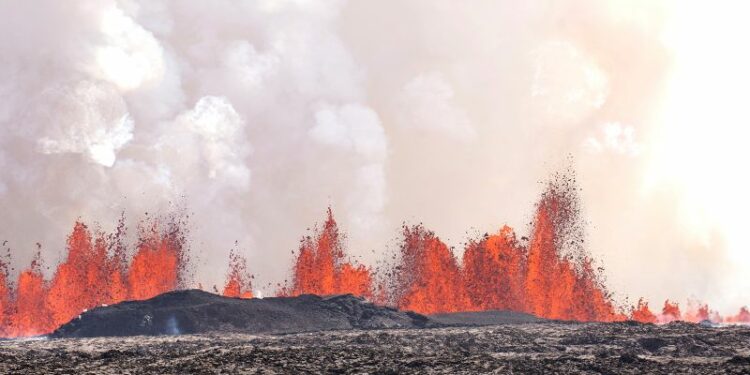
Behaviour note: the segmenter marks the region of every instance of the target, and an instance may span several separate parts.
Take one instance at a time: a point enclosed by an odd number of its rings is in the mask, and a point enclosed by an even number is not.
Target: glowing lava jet
[[[227,280],[222,295],[229,297],[240,298],[253,298],[251,279],[254,277],[249,273],[246,260],[234,250],[231,250],[230,257],[229,270],[227,276]]]
[[[139,240],[129,265],[126,261],[125,247],[122,243],[125,224],[121,221],[115,234],[109,235],[96,231],[92,232],[84,223],[76,222],[67,242],[67,258],[58,266],[51,280],[45,280],[41,271],[41,263],[38,252],[30,267],[20,272],[17,283],[12,287],[7,281],[7,268],[4,264],[0,270],[0,336],[9,337],[38,335],[50,332],[72,319],[85,310],[98,306],[128,300],[146,299],[182,286],[181,271],[185,262],[183,251],[184,238],[179,222],[169,222],[163,225],[156,223],[141,226],[139,233]]]
[[[278,295],[293,296],[304,294],[331,295],[349,293],[398,308],[427,314],[464,311],[507,310],[526,312],[547,318],[584,321],[614,321],[630,319],[646,323],[666,323],[677,320],[750,323],[750,311],[743,306],[737,315],[722,318],[705,304],[692,302],[683,313],[677,303],[666,300],[659,314],[651,312],[648,301],[640,299],[637,304],[623,311],[617,308],[583,246],[583,226],[580,222],[577,191],[573,180],[563,175],[555,177],[548,185],[536,206],[528,237],[518,237],[512,228],[505,226],[496,233],[468,242],[460,262],[449,247],[434,233],[420,225],[402,227],[402,243],[393,263],[374,271],[369,268],[346,260],[345,241],[329,207],[324,224],[302,240],[293,265],[291,283],[280,290]],[[28,268],[21,271],[15,284],[8,281],[8,260],[0,260],[0,337],[31,336],[50,332],[87,309],[128,300],[147,299],[162,293],[186,287],[184,276],[186,265],[184,223],[176,219],[140,223],[137,244],[130,253],[122,241],[126,234],[123,218],[114,234],[90,230],[83,222],[76,222],[67,240],[67,257],[56,269],[50,281],[43,277],[39,253]],[[244,258],[232,250],[223,295],[238,298],[252,298],[252,277]]]
[[[400,250],[400,263],[392,274],[394,279],[391,285],[392,300],[399,309],[415,311],[428,314],[432,313],[452,311],[465,311],[473,309],[467,293],[459,265],[449,248],[432,232],[426,230],[420,225],[410,227],[404,226],[403,231],[404,240]]]
[[[369,269],[361,265],[355,265],[345,260],[343,240],[330,207],[327,213],[327,218],[322,228],[319,228],[313,236],[307,236],[302,239],[293,270],[292,286],[282,289],[280,295],[294,296],[302,294],[310,294],[325,295],[350,293],[356,295],[366,297],[372,297],[372,279]]]
[[[640,299],[637,305],[625,309],[617,308],[600,275],[592,265],[592,259],[583,247],[583,226],[580,220],[578,198],[575,181],[566,175],[559,175],[549,182],[537,205],[528,240],[524,236],[520,242],[512,228],[505,226],[497,233],[468,242],[460,264],[449,247],[432,232],[420,225],[402,227],[402,244],[393,264],[374,273],[362,266],[355,267],[344,261],[345,253],[338,229],[330,209],[325,225],[314,236],[303,239],[293,270],[293,286],[280,291],[280,295],[353,293],[396,308],[428,314],[446,312],[495,310],[511,310],[531,313],[544,318],[584,321],[620,321],[629,319],[647,323],[667,323],[675,320],[700,321],[708,318],[715,322],[750,322],[750,314],[744,306],[736,316],[722,318],[703,304],[696,304],[683,315],[676,303],[666,301],[660,314],[652,314],[647,301]],[[349,283],[341,283],[348,269],[357,270]],[[373,282],[374,275],[381,281],[376,286]]]
[[[578,219],[577,197],[573,183],[560,177],[549,185],[538,204],[529,243],[521,245],[511,227],[505,226],[496,234],[469,242],[463,256],[463,265],[459,265],[449,248],[432,233],[421,226],[405,227],[399,262],[392,273],[394,280],[390,282],[392,299],[398,308],[412,310],[425,314],[477,310],[511,310],[528,312],[546,318],[588,321],[608,321],[626,318],[616,313],[608,293],[591,267],[591,261],[580,248],[576,254],[571,251],[565,252],[564,244],[580,242],[582,235]]]

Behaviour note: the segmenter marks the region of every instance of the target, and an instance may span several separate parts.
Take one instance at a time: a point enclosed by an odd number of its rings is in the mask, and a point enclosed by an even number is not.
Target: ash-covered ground
[[[279,335],[211,334],[171,336],[148,336],[0,341],[0,374],[38,373],[93,374],[115,373],[119,374],[311,373],[580,373],[605,374],[682,373],[750,373],[750,328],[743,326],[710,327],[684,323],[676,323],[660,326],[631,323],[594,323],[580,324],[547,322],[476,327],[455,327],[408,329],[351,330]]]

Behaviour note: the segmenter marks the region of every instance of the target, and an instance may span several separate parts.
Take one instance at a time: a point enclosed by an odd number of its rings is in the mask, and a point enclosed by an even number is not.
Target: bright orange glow
[[[76,222],[67,241],[67,258],[58,265],[51,280],[44,280],[38,254],[29,268],[21,272],[14,288],[8,285],[6,266],[0,272],[0,336],[8,337],[27,336],[49,333],[87,309],[127,300],[146,299],[180,287],[180,273],[184,263],[182,252],[183,240],[180,228],[175,224],[166,225],[167,230],[159,230],[155,223],[149,230],[142,229],[138,246],[129,266],[125,263],[125,249],[121,242],[125,226],[121,221],[115,234],[108,236],[99,232],[92,233],[84,223]]]
[[[580,241],[580,238],[566,238],[565,234],[575,225],[577,204],[573,189],[565,185],[551,184],[538,204],[528,253],[526,283],[526,311],[541,317],[586,321],[604,321],[619,320],[625,317],[616,313],[611,300],[603,285],[599,282],[588,257],[583,254],[577,254],[578,258],[562,254],[563,243]]]
[[[750,312],[743,306],[736,315],[722,318],[705,303],[689,302],[684,313],[677,303],[667,300],[659,314],[652,313],[646,300],[640,299],[636,306],[627,308],[629,315],[617,309],[590,258],[581,246],[582,236],[577,221],[577,197],[572,184],[558,181],[549,184],[537,205],[529,237],[519,240],[512,228],[505,226],[498,232],[467,243],[461,264],[449,247],[423,225],[403,226],[402,241],[393,264],[380,270],[376,289],[371,268],[346,261],[345,241],[329,207],[325,223],[310,236],[303,238],[294,264],[292,282],[278,293],[293,296],[304,294],[328,295],[349,293],[398,308],[426,314],[463,311],[508,310],[527,312],[546,318],[583,321],[619,321],[629,319],[650,323],[667,323],[679,320],[698,322],[709,319],[714,322],[750,323]],[[57,266],[51,280],[45,280],[41,271],[40,254],[36,255],[29,268],[21,271],[15,284],[8,282],[8,265],[0,260],[0,336],[11,337],[36,335],[50,332],[87,309],[128,300],[146,299],[184,286],[183,275],[187,261],[184,254],[185,239],[180,224],[173,222],[151,222],[139,226],[138,242],[128,263],[123,241],[125,230],[123,218],[114,234],[107,235],[76,221],[67,240],[67,257]],[[232,250],[222,295],[252,299],[252,278],[244,258]]]
[[[746,306],[742,306],[740,310],[737,315],[728,317],[725,322],[732,323],[750,323],[750,312]]]
[[[678,304],[674,302],[667,300],[664,304],[660,318],[660,323],[667,323],[673,321],[680,320],[682,319],[682,315]]]
[[[631,319],[637,321],[645,323],[657,323],[657,318],[650,310],[648,306],[648,302],[647,302],[641,298],[638,302],[637,305],[632,312]]]
[[[40,265],[38,255],[28,269],[21,272],[19,276],[16,292],[16,297],[13,315],[9,317],[10,322],[8,327],[11,336],[24,336],[40,334],[47,332],[55,327],[49,310],[45,302],[46,290],[43,277],[40,270]]]
[[[525,287],[526,259],[525,249],[518,242],[512,228],[504,226],[498,234],[487,236],[479,241],[470,241],[463,256],[463,271],[466,288],[471,291],[468,296],[473,306],[480,310],[511,310],[520,311],[524,310],[526,293]]]
[[[128,273],[127,281],[130,299],[139,300],[150,298],[162,293],[176,289],[178,285],[182,245],[181,233],[171,231],[161,234],[155,226],[147,231],[142,231],[141,238],[136,254],[133,258]]]
[[[355,266],[345,261],[343,242],[331,209],[329,208],[324,226],[315,233],[313,237],[308,236],[302,240],[293,271],[293,279],[291,288],[285,288],[280,294],[294,296],[304,294],[328,295],[349,293],[372,298],[372,282],[369,269],[363,266]]]
[[[440,312],[465,311],[474,309],[466,292],[460,269],[455,258],[449,248],[432,232],[426,230],[420,225],[411,227],[404,226],[403,231],[404,241],[401,247],[400,262],[394,274],[393,289],[395,306],[403,310],[410,310],[427,314]]]
[[[251,281],[252,277],[248,271],[246,259],[233,250],[230,254],[230,261],[226,284],[223,290],[222,295],[229,297],[240,298],[253,298]]]

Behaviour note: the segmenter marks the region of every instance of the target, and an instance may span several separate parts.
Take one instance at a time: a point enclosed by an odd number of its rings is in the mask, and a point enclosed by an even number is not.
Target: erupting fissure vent
[[[238,254],[234,248],[230,253],[230,259],[229,268],[227,276],[227,281],[223,290],[222,295],[229,297],[242,298],[253,298],[251,279],[254,277],[249,273],[246,259],[239,254]]]
[[[512,310],[532,313],[540,317],[588,321],[592,320],[607,321],[626,318],[616,312],[608,293],[592,268],[590,260],[578,245],[582,236],[574,184],[561,176],[551,183],[538,204],[529,244],[520,244],[512,228],[505,226],[497,234],[486,235],[480,240],[470,241],[464,252],[461,266],[446,244],[420,225],[404,229],[399,263],[392,272],[394,280],[389,283],[391,299],[397,307],[428,314],[443,312],[494,310]],[[574,243],[567,252],[563,253],[569,243]]]
[[[332,211],[329,207],[327,214],[327,219],[324,224],[313,237],[308,236],[302,239],[293,270],[293,276],[292,285],[282,289],[279,294],[293,296],[304,294],[328,295],[349,293],[365,297],[373,297],[371,271],[363,265],[355,265],[345,260],[343,238],[333,217]]]
[[[29,268],[20,272],[16,285],[10,286],[7,281],[7,266],[3,265],[0,271],[0,335],[8,337],[37,335],[50,332],[87,309],[102,305],[128,300],[146,299],[182,287],[181,272],[186,261],[183,256],[184,236],[179,221],[174,222],[142,224],[139,229],[139,240],[129,265],[126,259],[126,249],[122,242],[125,234],[124,220],[122,218],[115,233],[109,235],[96,231],[92,232],[83,222],[76,222],[67,242],[67,257],[57,268],[50,281],[43,278],[38,252]]]
[[[617,307],[583,245],[584,236],[575,181],[566,175],[558,175],[548,185],[536,207],[528,236],[519,240],[513,229],[505,226],[497,232],[468,242],[460,262],[449,247],[423,225],[403,226],[401,244],[391,263],[374,269],[347,260],[344,235],[340,231],[329,207],[324,225],[302,239],[293,265],[291,282],[277,291],[282,297],[309,294],[327,295],[349,293],[398,308],[427,314],[464,311],[509,310],[531,313],[544,318],[586,321],[616,321],[630,319],[650,323],[666,323],[677,320],[697,322],[707,319],[717,322],[750,322],[750,313],[745,306],[734,316],[722,318],[705,304],[691,302],[683,314],[677,303],[666,300],[659,315],[652,312],[647,301],[640,299],[637,304],[624,310]],[[185,287],[186,266],[184,223],[177,219],[145,222],[139,225],[138,240],[131,255],[123,242],[125,235],[124,219],[121,219],[114,234],[105,234],[77,221],[67,241],[67,258],[58,265],[50,281],[43,277],[39,252],[28,268],[20,272],[15,283],[8,282],[8,260],[0,261],[0,337],[16,337],[48,333],[90,308],[127,300],[147,299],[162,293]],[[229,297],[252,298],[252,278],[246,261],[234,249],[230,255],[227,279],[222,294]]]

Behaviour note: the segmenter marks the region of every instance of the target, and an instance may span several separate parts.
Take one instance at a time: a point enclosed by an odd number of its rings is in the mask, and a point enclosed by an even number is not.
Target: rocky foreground
[[[92,374],[279,373],[580,373],[605,374],[682,373],[750,373],[750,328],[742,326],[713,327],[682,323],[659,326],[630,323],[600,323],[578,324],[546,322],[478,327],[454,327],[407,329],[352,330],[278,335],[218,334],[163,336],[19,340],[0,341],[0,374],[45,373]]]

